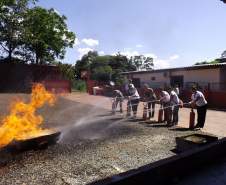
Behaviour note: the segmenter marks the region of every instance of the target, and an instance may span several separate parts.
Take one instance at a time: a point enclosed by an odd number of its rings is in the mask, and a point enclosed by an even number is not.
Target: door
[[[184,80],[184,76],[180,75],[182,76],[171,76],[170,79],[170,83],[173,88],[175,85],[178,85],[179,88],[183,88]]]

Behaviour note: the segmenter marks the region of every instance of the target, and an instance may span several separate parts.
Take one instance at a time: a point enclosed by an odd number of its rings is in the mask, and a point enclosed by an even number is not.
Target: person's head
[[[129,86],[129,89],[134,89],[135,88],[133,84],[129,84],[128,88]]]
[[[168,86],[166,89],[167,92],[170,92],[174,89],[170,86]]]
[[[118,90],[114,90],[113,93],[115,95],[119,94],[118,93]]]
[[[128,80],[129,84],[132,84],[132,79],[130,79]]]
[[[197,91],[197,87],[196,86],[192,86],[192,91],[193,93]]]
[[[154,92],[155,91],[151,88],[149,88],[150,93],[153,94]]]

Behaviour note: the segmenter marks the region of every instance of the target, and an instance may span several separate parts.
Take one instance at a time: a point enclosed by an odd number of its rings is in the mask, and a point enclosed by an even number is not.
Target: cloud
[[[163,60],[165,59],[160,59],[156,58],[154,61],[154,69],[158,69],[169,68],[170,66],[170,60],[167,59]]]
[[[105,52],[103,51],[99,51],[98,54],[101,55],[105,55]]]
[[[81,59],[83,55],[87,54],[89,51],[95,51],[91,48],[78,48],[78,50],[77,50],[79,54],[79,58]]]
[[[179,55],[176,54],[169,57],[171,58],[168,59],[172,60],[175,60],[179,58]]]
[[[74,47],[81,45],[80,44],[80,42],[78,38],[75,38]]]
[[[121,54],[127,56],[128,57],[140,55],[138,51],[128,51],[130,50],[126,51],[120,52]]]
[[[178,59],[179,57],[179,55],[175,54],[171,56],[167,59],[158,59],[157,57],[155,61],[154,59],[154,68],[156,69],[169,68],[173,65],[172,64],[173,61]]]
[[[141,44],[137,44],[136,47],[138,48],[142,48],[144,46]]]
[[[84,38],[83,40],[82,38],[82,43],[83,43],[90,47],[94,47],[99,45],[99,41],[91,38],[87,39],[88,38]]]
[[[123,52],[121,52],[121,54],[126,56],[129,57],[133,56],[144,55],[146,57],[150,57],[154,59],[153,62],[154,60],[154,68],[156,69],[169,68],[173,65],[172,64],[173,61],[178,59],[179,57],[180,56],[176,54],[172,55],[168,58],[164,59],[160,58],[156,55],[153,53],[146,53],[138,52],[138,51],[126,48],[125,48]]]

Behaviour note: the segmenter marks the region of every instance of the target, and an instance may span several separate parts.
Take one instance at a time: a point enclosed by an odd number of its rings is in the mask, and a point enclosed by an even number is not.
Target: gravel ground
[[[193,132],[182,129],[168,129],[162,124],[148,124],[138,120],[128,120],[119,115],[111,116],[108,110],[79,103],[62,98],[61,97],[54,108],[45,108],[39,112],[44,115],[46,122],[45,127],[55,127],[62,130],[62,136],[58,144],[50,147],[46,150],[36,151],[31,151],[16,155],[6,166],[0,168],[0,184],[5,185],[35,185],[39,184],[74,185],[79,185],[86,184],[93,181],[138,167],[176,154],[170,151],[175,147],[175,137],[186,135]]]

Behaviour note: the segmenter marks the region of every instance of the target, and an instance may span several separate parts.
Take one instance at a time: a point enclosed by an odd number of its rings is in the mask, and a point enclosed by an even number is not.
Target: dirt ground
[[[26,152],[15,156],[4,167],[0,167],[0,184],[4,185],[13,184],[23,185],[27,184],[32,185],[40,184],[75,185],[86,184],[95,180],[116,174],[171,156],[176,155],[171,151],[175,146],[175,137],[186,135],[199,131],[191,131],[184,129],[172,128],[168,128],[163,124],[151,123],[147,123],[138,119],[134,120],[125,118],[125,113],[122,115],[118,113],[112,116],[110,113],[111,105],[111,99],[109,98],[78,93],[74,93],[58,97],[58,101],[54,107],[45,107],[37,112],[44,116],[45,121],[44,126],[50,128],[55,128],[62,131],[61,139],[57,145],[49,147],[47,150]],[[220,136],[225,136],[226,127],[224,123],[226,112],[215,111],[209,110],[207,114],[207,121],[203,131],[207,132]],[[8,106],[10,101],[18,97],[28,100],[28,95],[18,94],[0,94],[0,115],[2,119],[8,112]],[[180,110],[180,126],[185,128],[188,127],[189,109],[184,108]],[[142,103],[140,103],[138,116],[142,116]],[[157,115],[152,121],[157,119]]]

